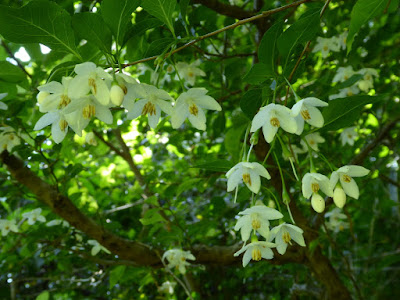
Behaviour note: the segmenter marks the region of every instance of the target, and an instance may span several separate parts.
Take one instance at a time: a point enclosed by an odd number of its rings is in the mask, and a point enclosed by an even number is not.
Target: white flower
[[[297,130],[297,125],[296,121],[292,115],[290,109],[282,105],[276,104],[272,104],[262,107],[252,120],[252,125],[250,131],[254,132],[261,127],[266,141],[269,143],[273,140],[275,135],[280,127],[284,130],[290,133],[295,133]]]
[[[148,115],[148,122],[151,128],[155,128],[159,121],[161,114],[161,110],[168,114],[172,115],[172,106],[170,102],[174,99],[170,96],[167,92],[163,90],[150,85],[144,84],[137,84],[135,85],[129,85],[128,90],[126,97],[123,103],[124,107],[129,111],[127,115],[127,119],[134,119],[142,115]],[[135,101],[136,98],[141,99],[135,102]]]
[[[208,91],[204,88],[193,88],[185,92],[180,95],[177,99],[174,108],[173,114],[171,119],[172,127],[175,128],[179,128],[187,117],[191,123],[196,129],[201,130],[206,130],[206,118],[205,114],[204,109],[208,110],[212,110],[221,111],[221,107],[215,99],[210,96],[206,95]]]
[[[313,53],[321,51],[322,58],[325,58],[329,55],[330,51],[338,52],[340,49],[340,47],[338,43],[338,39],[335,37],[327,38],[317,37],[317,43],[312,51]]]
[[[252,242],[243,247],[238,251],[234,254],[235,257],[240,255],[240,254],[244,252],[242,263],[245,268],[250,261],[252,259],[256,261],[260,261],[262,259],[260,258],[268,259],[272,259],[273,257],[273,252],[271,248],[276,246],[276,244],[270,242],[264,241],[255,241],[257,242]]]
[[[99,244],[97,240],[88,240],[88,244],[93,246],[93,248],[91,250],[91,255],[94,256],[99,253],[100,249],[101,250],[107,253],[107,254],[111,254],[111,252],[103,246],[100,244]]]
[[[297,125],[297,129],[296,134],[300,135],[303,131],[304,125],[304,121],[315,127],[322,127],[324,124],[324,119],[320,111],[315,107],[324,107],[329,105],[325,102],[317,98],[313,97],[309,97],[303,99],[299,101],[293,106],[291,110],[294,117],[296,117]]]
[[[64,109],[71,101],[71,99],[68,95],[69,86],[73,78],[71,77],[62,77],[62,83],[57,82],[53,81],[38,87],[39,93],[37,97],[40,112],[47,112]]]
[[[331,197],[333,196],[333,190],[330,182],[327,176],[323,175],[319,173],[307,173],[303,176],[302,183],[302,192],[304,197],[308,199],[309,198],[314,194],[319,192],[319,190],[320,190],[328,196]]]
[[[341,33],[337,38],[337,41],[340,49],[345,50],[347,46],[346,44],[347,42],[348,31],[345,31]]]
[[[64,227],[69,227],[69,223],[67,221],[58,219],[54,219],[54,220],[47,222],[46,225],[47,227],[51,227],[61,225]]]
[[[349,66],[345,67],[339,67],[333,79],[333,82],[343,82],[347,80],[355,74],[357,73],[353,70],[352,66]]]
[[[269,238],[270,241],[275,240],[277,250],[282,256],[285,252],[289,243],[291,246],[291,240],[294,240],[298,244],[303,247],[305,247],[305,243],[303,235],[303,230],[295,225],[283,223],[276,227],[271,230],[271,234]]]
[[[4,151],[2,150],[6,150],[11,153],[12,148],[16,146],[20,145],[21,141],[14,129],[9,126],[4,126],[6,127],[0,127],[0,153]]]
[[[76,65],[74,70],[77,75],[71,82],[69,86],[68,92],[69,98],[79,98],[87,95],[91,90],[91,92],[101,105],[108,105],[110,101],[110,97],[109,88],[105,80],[112,81],[112,76],[104,71],[102,68],[98,67],[92,62],[87,62],[80,64]]]
[[[311,204],[313,208],[316,212],[321,213],[325,208],[325,202],[321,195],[319,194],[319,190],[321,190],[328,196],[333,197],[333,190],[330,183],[329,179],[324,175],[317,173],[306,173],[302,180],[302,190],[303,196],[307,199],[311,197]]]
[[[359,89],[367,93],[369,92],[369,90],[373,88],[373,84],[374,78],[372,77],[377,77],[379,76],[377,71],[375,69],[371,68],[366,68],[359,70],[357,73],[364,75],[362,80],[358,81],[357,86],[358,84]]]
[[[247,241],[250,237],[251,231],[254,230],[258,232],[262,236],[267,239],[269,235],[269,220],[273,220],[283,218],[283,215],[278,211],[274,209],[268,207],[264,205],[256,205],[239,213],[239,215],[243,215],[238,220],[234,228],[236,231],[241,230],[241,236],[243,241]]]
[[[327,228],[335,232],[336,233],[345,229],[349,228],[349,223],[344,220],[347,220],[347,216],[345,214],[341,213],[341,209],[339,208],[334,208],[333,210],[325,214],[325,217],[330,219],[329,220],[326,224]]]
[[[47,113],[40,118],[35,125],[34,130],[40,130],[49,125],[52,124],[51,130],[53,139],[57,144],[61,142],[65,137],[68,131],[68,127],[69,123],[67,122],[66,117],[62,111],[60,110],[56,110]]]
[[[335,204],[338,208],[343,208],[346,202],[346,195],[344,191],[340,186],[336,186],[334,190],[333,199],[333,200]]]
[[[164,281],[160,287],[158,287],[158,292],[163,293],[169,294],[173,294],[174,293],[174,289],[176,285],[176,282],[172,282],[166,281],[165,283]]]
[[[0,101],[0,109],[5,110],[9,109],[8,108],[8,106],[4,103]],[[7,93],[0,93],[0,100],[4,98],[9,94]]]
[[[228,179],[227,191],[229,192],[235,189],[239,184],[242,180],[246,185],[252,192],[257,194],[259,192],[261,184],[260,176],[270,179],[271,177],[267,170],[260,164],[256,162],[240,162],[230,169],[226,174],[226,176]]]
[[[360,91],[357,86],[358,85],[354,85],[340,90],[338,94],[331,95],[329,96],[329,100],[331,100],[339,98],[344,98],[352,96],[360,93]]]
[[[97,146],[97,142],[95,134],[92,132],[90,132],[86,134],[85,138],[85,142],[90,145],[95,146]]]
[[[340,138],[343,146],[346,144],[348,144],[353,147],[355,140],[358,136],[356,132],[356,128],[355,126],[353,127],[345,128],[340,134]]]
[[[176,64],[176,68],[178,72],[180,77],[186,81],[189,85],[193,86],[195,85],[195,81],[197,76],[205,76],[206,74],[200,69],[196,67],[200,65],[200,60],[198,60],[194,62],[190,64],[189,64],[185,62],[179,62]]]
[[[317,132],[306,135],[305,137],[304,137],[308,144],[311,148],[312,149],[317,152],[319,151],[318,144],[320,143],[324,143],[325,141],[325,140],[322,136],[321,138],[320,134]],[[308,149],[307,145],[302,139],[301,142],[300,142],[304,149]]]
[[[190,251],[185,251],[178,249],[172,249],[167,251],[163,254],[162,259],[163,261],[168,260],[168,264],[167,267],[171,269],[175,267],[178,269],[181,274],[185,274],[186,272],[186,266],[191,264],[189,264],[186,260],[195,260],[196,258],[192,255]]]
[[[18,232],[18,227],[17,227],[15,219],[11,220],[4,219],[0,219],[0,229],[2,233],[2,236],[6,236],[10,231],[17,232]]]
[[[117,84],[113,84],[110,91],[110,97],[112,104],[114,104],[116,106],[120,106],[124,100],[125,94],[124,90]]]
[[[27,212],[22,215],[24,219],[25,218],[26,218],[29,225],[33,225],[36,221],[45,222],[46,222],[46,218],[45,217],[41,215],[42,210],[40,207],[29,212]]]
[[[332,187],[335,187],[339,180],[342,187],[345,193],[349,196],[357,200],[359,196],[359,189],[355,181],[352,177],[360,177],[365,176],[371,171],[361,166],[352,165],[348,165],[340,168],[336,171],[333,172],[330,179],[330,183]]]

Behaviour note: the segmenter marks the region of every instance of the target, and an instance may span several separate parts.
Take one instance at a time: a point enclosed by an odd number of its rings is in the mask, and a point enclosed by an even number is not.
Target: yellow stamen
[[[283,233],[282,238],[284,242],[288,244],[289,242],[290,244],[291,238],[290,234],[286,231],[286,232]]]
[[[189,112],[193,115],[196,116],[198,115],[198,111],[199,111],[197,106],[193,103],[189,108]]]
[[[319,184],[317,183],[312,183],[311,186],[313,192],[316,193],[319,191]]]
[[[62,95],[61,98],[60,103],[59,101],[58,109],[61,109],[67,106],[71,101],[71,99],[66,95]]]
[[[308,111],[309,110],[302,110],[300,113],[304,120],[308,120],[311,119],[310,115]]]
[[[92,88],[92,92],[95,96],[97,93],[97,86],[94,78],[89,78],[88,82],[89,86]]]
[[[66,127],[67,129],[68,124],[66,120],[60,120],[59,122],[59,126],[61,130],[61,131],[65,131]]]
[[[326,44],[323,48],[324,51],[328,51],[328,49],[329,49],[327,45]]]
[[[259,229],[261,227],[261,223],[259,219],[258,220],[258,215],[257,213],[253,213],[252,215],[251,213],[252,224],[252,228],[255,230]]]
[[[343,181],[348,183],[351,182],[351,177],[345,174],[342,176]]]
[[[243,182],[250,185],[251,187],[251,179],[250,174],[246,173],[245,172],[242,176],[243,180]]]
[[[143,115],[150,114],[150,116],[155,115],[156,113],[156,109],[155,105],[151,102],[147,102],[143,108],[142,112],[141,114]]]
[[[83,111],[83,117],[86,119],[90,119],[95,116],[96,110],[94,105],[90,104],[89,104],[84,107],[82,113]]]
[[[259,248],[255,247],[254,247],[252,251],[252,259],[256,261],[260,261],[262,257],[261,256],[261,252]]]
[[[270,121],[271,125],[275,127],[279,127],[280,125],[280,124],[279,120],[275,117],[271,118]]]

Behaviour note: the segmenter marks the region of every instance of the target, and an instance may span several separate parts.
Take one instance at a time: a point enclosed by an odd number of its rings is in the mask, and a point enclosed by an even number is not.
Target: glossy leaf
[[[276,48],[277,40],[280,35],[282,31],[282,27],[283,23],[282,22],[278,22],[272,26],[264,35],[260,43],[258,51],[258,55],[259,61],[265,65],[265,73],[273,75],[275,68]]]

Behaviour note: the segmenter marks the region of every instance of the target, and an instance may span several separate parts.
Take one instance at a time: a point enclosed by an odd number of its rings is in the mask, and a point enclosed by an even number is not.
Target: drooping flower
[[[174,292],[174,289],[176,285],[176,282],[164,281],[161,286],[158,287],[158,292],[160,293],[171,294],[171,296]]]
[[[93,256],[97,255],[100,251],[101,250],[107,253],[107,254],[111,254],[111,253],[108,249],[103,246],[96,240],[88,240],[88,244],[94,247],[91,250],[91,255]]]
[[[319,151],[318,144],[320,143],[324,143],[325,141],[325,139],[317,132],[306,135],[305,137],[304,137],[311,149],[317,152]],[[303,149],[308,149],[307,145],[302,139],[301,142],[300,142],[303,147]]]
[[[275,135],[280,127],[284,130],[290,133],[295,133],[297,130],[297,125],[296,121],[292,115],[290,109],[282,105],[272,103],[268,105],[260,108],[259,112],[256,114],[252,121],[252,125],[250,131],[254,132],[262,127],[262,130],[266,141],[269,143],[273,140]]]
[[[271,234],[269,238],[270,241],[275,240],[277,250],[282,256],[286,251],[289,243],[291,246],[291,240],[294,240],[298,244],[303,247],[305,247],[305,243],[303,235],[303,230],[297,226],[291,224],[283,223],[276,227],[271,230]]]
[[[339,208],[335,208],[329,212],[325,214],[325,218],[328,218],[328,222],[326,222],[326,224],[327,228],[335,232],[336,233],[345,229],[349,228],[349,223],[345,221],[347,220],[347,215],[343,214],[341,209]]]
[[[2,233],[2,236],[6,236],[10,231],[17,232],[18,232],[18,227],[17,227],[15,219],[10,220],[6,219],[0,219],[0,229]]]
[[[205,72],[198,68],[199,64],[200,66],[200,61],[198,60],[194,62],[190,64],[189,64],[185,62],[179,62],[176,64],[176,68],[179,74],[179,76],[186,81],[189,85],[193,86],[195,85],[195,81],[197,76],[206,76]]]
[[[355,74],[357,73],[353,70],[352,66],[348,66],[346,67],[339,67],[333,79],[333,82],[343,82],[347,80]]]
[[[296,119],[297,125],[297,129],[296,134],[300,135],[303,131],[304,125],[304,121],[315,127],[321,128],[324,124],[324,119],[321,112],[315,107],[324,107],[329,105],[325,102],[317,98],[313,97],[309,97],[303,99],[299,101],[293,106],[291,110],[293,115]]]
[[[345,50],[347,46],[347,41],[348,31],[345,31],[341,33],[337,38],[337,41],[340,49]]]
[[[239,256],[240,254],[244,252],[242,263],[245,268],[250,261],[252,259],[256,261],[260,261],[262,258],[267,259],[272,259],[274,255],[272,250],[270,249],[276,246],[276,244],[274,243],[269,242],[265,241],[254,241],[241,248],[240,250],[235,253],[234,254],[235,257]]]
[[[168,265],[166,266],[170,269],[176,267],[182,275],[186,273],[186,266],[187,266],[191,264],[186,261],[189,260],[195,260],[196,258],[192,255],[190,251],[184,251],[180,249],[170,249],[172,250],[168,250],[163,254],[162,259],[163,261],[168,260]]]
[[[304,197],[308,199],[311,197],[311,204],[313,208],[316,212],[321,213],[325,208],[325,201],[319,193],[319,189],[328,196],[333,198],[333,190],[330,182],[328,178],[324,175],[317,173],[306,173],[302,180],[302,192]]]
[[[101,105],[108,105],[110,101],[110,94],[108,85],[106,81],[112,81],[112,76],[106,72],[101,68],[96,66],[93,62],[86,62],[81,64],[76,65],[74,70],[77,75],[71,82],[69,86],[68,93],[69,98],[80,98],[86,96],[90,92],[98,101]]]
[[[377,70],[376,70],[372,68],[365,68],[360,70],[356,73],[364,75],[363,76],[363,79],[359,81],[358,81],[357,85],[360,90],[366,92],[367,94],[371,88],[372,90],[373,86],[374,77],[378,77],[379,76]]]
[[[340,137],[343,147],[345,144],[349,144],[351,146],[353,146],[356,138],[358,137],[355,126],[347,128],[346,128],[340,133]]]
[[[333,100],[339,98],[344,98],[353,96],[360,93],[360,91],[357,86],[358,85],[352,85],[352,86],[345,88],[341,89],[338,94],[334,94],[329,96],[329,100]]]
[[[250,237],[251,231],[254,230],[258,232],[262,236],[267,239],[269,235],[269,220],[274,220],[278,219],[283,218],[283,215],[278,211],[272,208],[270,208],[264,205],[256,205],[239,213],[239,215],[242,215],[238,220],[234,228],[236,231],[241,230],[241,237],[243,241],[247,241]]]
[[[71,102],[71,98],[68,96],[68,92],[70,84],[73,79],[72,77],[62,77],[62,81],[61,83],[54,81],[48,83],[38,87],[38,90],[41,92],[37,95],[37,99],[39,104],[39,108],[40,112],[48,112],[57,110],[61,110],[67,106]]]
[[[186,92],[182,93],[177,99],[174,108],[173,114],[171,118],[172,128],[179,128],[187,117],[191,123],[196,129],[201,130],[206,130],[206,118],[205,114],[203,110],[212,110],[221,111],[221,107],[217,101],[210,96],[206,95],[208,91],[204,88],[191,88]]]
[[[56,110],[47,113],[40,118],[35,125],[34,130],[40,130],[49,125],[52,124],[51,130],[53,139],[57,144],[61,142],[65,137],[68,131],[68,127],[69,123],[67,121],[64,113],[60,110]]]
[[[359,177],[366,176],[370,171],[362,166],[352,165],[346,165],[333,172],[330,179],[330,183],[332,187],[338,188],[337,185],[338,181],[340,181],[340,184],[346,194],[354,199],[358,199],[359,195],[359,189],[353,177]]]
[[[8,106],[4,103],[0,101],[0,109],[5,110],[9,109],[8,108]],[[9,94],[7,93],[0,93],[0,100],[4,98]]]
[[[172,107],[171,102],[173,99],[165,90],[159,89],[154,86],[149,85],[145,84],[138,84],[128,89],[128,93],[123,103],[124,107],[128,110],[127,119],[134,119],[142,115],[148,115],[148,122],[151,128],[155,128],[159,121],[162,111],[170,115],[172,114]],[[135,101],[136,97],[140,100]]]
[[[13,128],[9,126],[3,126],[5,127],[0,127],[0,153],[6,150],[11,153],[13,147],[20,145],[21,141],[19,137]]]
[[[25,218],[26,218],[29,225],[33,225],[36,221],[42,222],[46,222],[46,218],[42,215],[41,214],[42,210],[40,207],[29,212],[27,212],[22,215],[24,219]]]
[[[86,143],[93,146],[97,146],[97,142],[95,134],[92,132],[88,132],[85,137],[85,143]]]
[[[312,52],[317,52],[321,51],[322,58],[326,58],[329,54],[332,51],[337,53],[340,49],[340,45],[339,47],[338,39],[335,37],[327,38],[317,37],[317,43],[313,49]]]
[[[252,192],[257,194],[260,190],[261,182],[260,176],[270,179],[271,177],[267,170],[260,164],[256,162],[240,162],[230,169],[226,174],[226,176],[228,179],[227,191],[229,192],[233,190],[243,181],[246,185]]]

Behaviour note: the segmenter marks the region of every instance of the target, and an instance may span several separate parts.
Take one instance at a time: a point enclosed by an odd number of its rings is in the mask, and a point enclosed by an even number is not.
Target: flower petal
[[[340,180],[341,184],[345,193],[349,196],[355,199],[358,199],[359,197],[359,189],[357,184],[354,179],[350,177],[351,178],[350,182],[347,182],[342,179],[342,175],[340,178]]]
[[[34,129],[32,130],[40,130],[48,125],[54,123],[58,118],[59,120],[59,116],[58,112],[49,112],[41,117],[35,125]]]
[[[247,249],[247,250],[243,256],[243,260],[242,261],[243,267],[246,267],[248,263],[249,263],[252,258],[252,249],[248,248],[250,249]]]
[[[306,120],[306,122],[315,127],[321,128],[324,124],[324,119],[321,112],[316,108],[312,106],[310,106],[309,105],[308,110],[310,117],[310,119]]]
[[[206,117],[203,110],[199,107],[198,108],[197,116],[189,113],[188,118],[191,123],[196,129],[201,130],[205,130],[206,128]]]
[[[131,110],[128,112],[127,117],[129,119],[134,119],[140,116],[142,113],[144,107],[149,101],[145,99],[143,99],[134,103]]]
[[[250,175],[250,181],[248,184],[247,182],[245,183],[246,185],[252,192],[256,194],[259,192],[261,184],[260,176],[254,171],[252,170],[251,169],[249,173]],[[251,181],[251,185],[250,183]]]
[[[348,170],[347,175],[349,175],[351,177],[359,177],[366,176],[371,171],[361,166],[353,165],[348,165]]]

